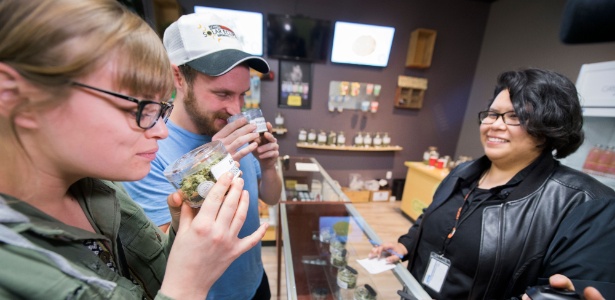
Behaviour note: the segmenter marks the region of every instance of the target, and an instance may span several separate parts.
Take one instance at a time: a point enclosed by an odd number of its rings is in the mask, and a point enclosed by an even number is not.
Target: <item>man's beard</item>
[[[216,119],[221,119],[226,120],[231,116],[227,113],[221,112],[201,112],[197,103],[197,101],[192,87],[190,85],[184,98],[184,105],[187,113],[192,122],[195,124],[200,134],[212,136],[222,129],[222,127],[216,129],[215,122]]]

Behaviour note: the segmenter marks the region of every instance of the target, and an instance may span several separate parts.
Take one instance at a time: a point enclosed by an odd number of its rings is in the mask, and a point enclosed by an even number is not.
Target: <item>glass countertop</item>
[[[286,160],[279,159],[278,171],[283,180],[282,200],[280,204],[281,237],[283,242],[282,251],[284,256],[288,299],[352,299],[356,288],[341,289],[346,279],[338,280],[338,273],[348,265],[357,272],[356,287],[363,287],[367,285],[377,293],[377,299],[400,299],[397,290],[404,290],[418,299],[432,299],[401,263],[395,264],[393,269],[376,274],[370,274],[357,260],[367,258],[374,244],[380,244],[381,240],[318,162],[314,158],[304,157],[291,157]],[[345,259],[340,259],[340,253],[345,254]],[[310,195],[300,196],[301,191]]]

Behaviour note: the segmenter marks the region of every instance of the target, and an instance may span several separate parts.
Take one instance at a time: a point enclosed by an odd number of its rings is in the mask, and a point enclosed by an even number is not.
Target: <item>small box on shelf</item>
[[[347,187],[342,187],[342,190],[347,197],[348,197],[351,202],[356,203],[369,202],[371,197],[371,192],[367,190],[352,190]]]
[[[405,76],[398,76],[398,86],[396,91],[395,102],[395,107],[399,108],[418,109],[422,107],[424,95],[427,88],[428,79],[415,77]]]
[[[406,67],[413,68],[426,68],[430,67],[436,39],[437,31],[429,29],[418,28],[411,33],[406,62]]]
[[[389,201],[390,195],[391,195],[391,191],[389,190],[379,190],[377,191],[371,191],[370,194],[370,201],[377,202],[385,201]]]

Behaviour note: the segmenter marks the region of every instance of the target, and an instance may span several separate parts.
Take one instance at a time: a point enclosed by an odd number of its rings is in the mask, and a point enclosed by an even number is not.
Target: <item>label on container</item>
[[[233,173],[235,178],[239,176],[240,172],[239,168],[236,166],[235,162],[229,153],[222,160],[213,166],[211,168],[211,172],[216,179],[217,180],[223,174],[227,172],[229,172]]]
[[[215,183],[211,181],[202,181],[197,187],[197,193],[203,198],[205,198]]]
[[[251,120],[250,119],[250,123],[256,125],[257,127],[255,132],[259,133],[268,131],[267,128],[266,122],[264,117],[258,117]]]
[[[347,289],[349,288],[349,284],[338,277],[337,280],[337,284],[340,288]]]

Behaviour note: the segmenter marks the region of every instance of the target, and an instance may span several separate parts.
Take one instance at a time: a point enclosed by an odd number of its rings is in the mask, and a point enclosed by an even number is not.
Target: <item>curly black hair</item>
[[[577,90],[574,84],[566,77],[556,72],[538,69],[527,69],[523,70],[504,72],[498,76],[497,83],[494,93],[494,98],[490,102],[488,108],[492,104],[498,94],[503,90],[508,90],[514,110],[521,122],[521,126],[532,136],[543,142],[538,147],[543,147],[543,151],[551,151],[556,158],[564,158],[576,151],[584,141],[582,108],[580,104]]]

